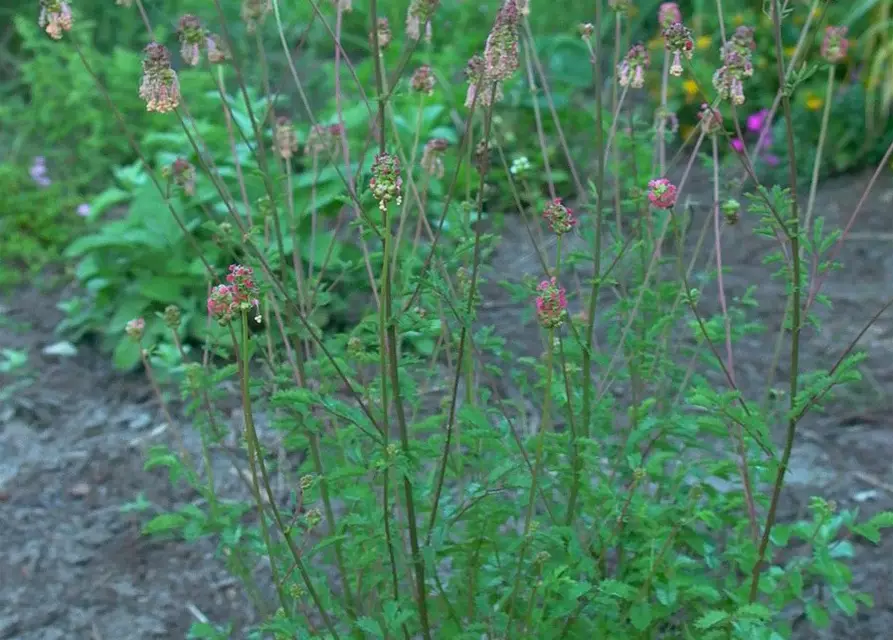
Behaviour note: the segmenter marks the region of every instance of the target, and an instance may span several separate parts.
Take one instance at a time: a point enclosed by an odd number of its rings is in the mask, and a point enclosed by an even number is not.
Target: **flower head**
[[[764,108],[749,115],[746,121],[746,126],[749,131],[755,133],[759,133],[763,128],[769,115],[769,110]]]
[[[272,5],[271,0],[243,0],[241,10],[241,18],[246,24],[248,33],[254,33],[258,26],[262,25],[267,15],[272,9]]]
[[[415,92],[430,96],[434,93],[435,79],[430,66],[426,65],[421,65],[413,74],[410,81],[411,89]]]
[[[624,15],[628,13],[632,5],[632,0],[609,0],[608,5],[611,10]]]
[[[142,81],[139,90],[139,97],[146,101],[147,111],[151,112],[166,113],[172,111],[179,106],[180,98],[179,84],[176,72],[171,68],[169,52],[164,46],[156,42],[152,42],[144,48],[143,73]]]
[[[645,81],[645,72],[649,64],[650,57],[646,48],[643,44],[639,43],[632,46],[624,58],[618,65],[618,81],[621,87],[643,88]]]
[[[298,140],[291,121],[285,116],[277,118],[274,136],[274,145],[275,151],[280,158],[287,161],[291,159],[298,149]]]
[[[87,217],[90,215],[91,209],[90,205],[87,203],[82,203],[76,208],[77,215],[83,217]]]
[[[43,188],[49,187],[52,183],[52,181],[47,174],[46,159],[42,156],[37,156],[34,159],[29,171],[30,176],[37,185]]]
[[[212,64],[219,64],[224,62],[230,58],[230,54],[228,49],[220,37],[216,34],[208,34],[206,40],[205,44],[207,52],[208,61]]]
[[[486,64],[484,58],[480,55],[475,55],[468,61],[465,72],[468,82],[468,88],[466,94],[465,106],[470,109],[476,103],[485,108],[502,99],[503,95],[501,82],[494,82],[487,77],[485,71]]]
[[[163,175],[165,178],[172,179],[174,184],[182,189],[186,195],[191,197],[195,195],[196,175],[196,171],[193,165],[183,158],[177,158],[171,165],[163,170]]]
[[[392,32],[387,18],[382,17],[378,18],[377,29],[378,46],[380,50],[384,50],[388,48],[392,40]],[[370,34],[370,43],[374,46],[374,34]]]
[[[670,74],[675,76],[679,76],[683,73],[682,60],[683,55],[686,59],[691,59],[693,54],[694,44],[691,30],[686,27],[680,22],[675,22],[664,27],[662,31],[665,43],[665,48],[673,54],[672,64],[669,70]]]
[[[127,322],[125,326],[125,332],[127,336],[131,338],[132,341],[139,343],[142,339],[145,328],[145,320],[142,318],[136,318]]]
[[[551,231],[557,235],[562,235],[571,231],[577,222],[572,210],[563,204],[561,198],[555,198],[546,205],[543,213],[543,217],[548,224]]]
[[[670,209],[675,205],[677,196],[677,188],[667,178],[660,178],[658,179],[652,179],[648,184],[648,199],[654,207],[661,209]]]
[[[73,16],[68,2],[61,0],[40,0],[40,12],[38,22],[39,26],[54,40],[58,40],[62,38],[63,33],[71,30],[73,23]]]
[[[670,26],[682,22],[682,17],[680,9],[677,3],[673,2],[665,2],[660,5],[658,12],[658,21],[661,28],[665,29]]]
[[[535,302],[538,320],[542,327],[553,329],[561,326],[567,316],[567,307],[566,292],[564,288],[559,286],[555,277],[541,282],[537,288],[538,295]]]
[[[373,161],[372,174],[369,185],[374,197],[379,203],[379,207],[382,212],[386,212],[388,204],[393,200],[399,207],[402,201],[402,182],[399,159],[391,153],[378,153]]]
[[[498,82],[506,80],[513,75],[519,66],[519,27],[521,17],[516,0],[505,0],[497,15],[493,26],[488,36],[484,51],[485,73],[490,80]]]
[[[713,85],[722,99],[730,100],[735,105],[743,104],[745,100],[743,89],[743,79],[751,77],[753,73],[752,53],[756,46],[753,35],[754,29],[743,25],[738,27],[733,35],[723,47],[721,52],[723,64],[713,75]]]
[[[256,314],[255,319],[257,323],[261,321],[257,286],[253,278],[253,270],[249,267],[237,264],[229,266],[229,271],[226,277],[227,284],[219,284],[213,287],[207,301],[208,312],[222,325],[228,324],[236,314],[247,311],[253,308]]]
[[[327,151],[331,151],[341,134],[342,130],[341,126],[337,124],[326,126],[318,124],[311,127],[305,145],[305,153],[312,155],[316,155]]]
[[[421,160],[421,167],[428,175],[439,179],[443,177],[445,170],[442,157],[449,144],[447,140],[443,138],[435,138],[426,143],[423,152]]]
[[[430,22],[434,15],[438,7],[440,0],[412,0],[407,12],[406,27],[407,36],[413,40],[419,40],[421,36],[421,28],[424,26],[427,32],[430,27]]]
[[[714,135],[723,130],[723,119],[721,114],[718,110],[706,104],[702,104],[698,116],[701,127],[705,135]]]
[[[846,58],[849,42],[847,38],[848,28],[845,26],[828,26],[821,46],[821,55],[828,63],[835,64]]]
[[[186,14],[181,17],[178,24],[177,32],[181,47],[180,52],[184,62],[190,66],[196,66],[200,60],[201,49],[206,46],[207,40],[206,33],[201,23],[197,17],[191,14]]]

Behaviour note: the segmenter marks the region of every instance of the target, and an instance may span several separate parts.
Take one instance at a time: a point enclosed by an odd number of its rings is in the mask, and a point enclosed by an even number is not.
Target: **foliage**
[[[725,103],[723,124],[700,130],[691,149],[667,127],[669,103],[621,110],[619,74],[608,73],[608,90],[592,86],[601,73],[592,38],[608,38],[610,27],[587,37],[526,36],[544,26],[510,0],[498,12],[446,2],[429,42],[408,35],[403,13],[388,3],[391,44],[370,2],[345,14],[346,3],[322,7],[314,45],[339,52],[320,66],[339,86],[310,101],[290,47],[278,49],[297,99],[277,101],[262,81],[250,86],[239,61],[193,70],[163,67],[147,86],[164,92],[166,108],[138,138],[140,161],[115,169],[116,184],[92,202],[92,230],[68,247],[88,297],[67,302],[68,330],[101,332],[122,368],[142,363],[165,410],[156,370],[178,386],[200,449],[153,447],[145,464],[189,486],[202,499],[168,512],[142,500],[145,535],[213,539],[228,567],[259,606],[274,598],[278,608],[250,631],[255,637],[596,638],[654,637],[766,639],[791,638],[796,615],[819,629],[834,615],[854,616],[871,598],[854,590],[849,565],[856,535],[876,543],[893,518],[888,512],[867,519],[816,495],[805,519],[783,518],[779,505],[800,421],[858,376],[861,357],[849,344],[831,367],[805,370],[799,356],[805,330],[819,322],[813,303],[827,304],[821,289],[844,235],[792,200],[793,186],[757,184],[722,201],[721,150],[742,124]],[[734,355],[743,338],[766,328],[755,320],[753,289],[727,298],[721,255],[729,234],[751,231],[778,244],[767,260],[786,289],[789,310],[779,323],[789,350],[786,402],[765,403],[782,350],[767,369],[768,389],[738,386]],[[695,275],[680,202],[696,159],[703,159],[712,193],[713,248]],[[505,223],[526,226],[537,258],[528,283],[488,268]],[[223,493],[212,474],[217,450],[231,451],[223,410],[236,392],[241,411],[234,442],[247,492]],[[746,84],[757,105],[769,106],[780,93],[759,94],[792,30],[786,24],[779,43],[761,36],[753,60],[767,64]],[[260,49],[286,39],[286,23],[309,21],[309,9],[274,0],[256,42]],[[539,323],[540,353],[526,354],[505,327],[534,319]],[[528,306],[522,316],[493,315],[490,304],[497,283]],[[698,56],[667,81],[683,87],[707,72]],[[672,183],[671,143],[693,157],[678,183]],[[227,637],[226,620],[194,625],[192,637]],[[426,62],[438,80],[431,93],[411,77]],[[457,82],[469,53],[487,53],[471,65],[471,87]],[[807,78],[783,88],[797,104]],[[218,81],[221,91],[191,82],[194,75]],[[816,145],[816,166],[826,165],[829,149]],[[617,23],[629,37],[635,24],[622,15]],[[823,121],[818,141],[835,133]],[[181,95],[168,89],[176,71]],[[785,108],[784,127],[797,126]],[[716,15],[731,30],[733,16]],[[411,11],[433,8],[418,0]]]

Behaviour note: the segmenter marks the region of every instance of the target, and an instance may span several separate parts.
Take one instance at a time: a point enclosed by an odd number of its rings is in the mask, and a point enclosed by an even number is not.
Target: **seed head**
[[[181,318],[181,313],[179,308],[174,305],[170,305],[165,308],[164,315],[164,321],[167,326],[173,330],[175,330],[180,326]]]
[[[698,116],[701,127],[705,135],[715,135],[723,130],[723,121],[722,116],[718,109],[713,108],[706,104],[702,104]]]
[[[385,152],[376,155],[372,168],[372,175],[369,185],[374,197],[379,203],[379,207],[382,212],[386,211],[389,204],[392,200],[399,206],[402,202],[402,179],[400,175],[400,167],[399,160],[395,155]]]
[[[421,36],[421,29],[423,25],[426,30],[426,38],[430,38],[430,23],[438,7],[440,0],[412,0],[407,12],[406,25],[406,30],[407,36],[413,40],[419,40]]]
[[[261,318],[259,307],[258,290],[253,278],[253,272],[251,268],[243,265],[234,264],[229,267],[229,272],[226,278],[228,284],[219,284],[213,288],[207,302],[208,313],[222,325],[226,325],[239,313],[253,308],[256,312],[255,321],[260,322]]]
[[[505,80],[512,76],[519,67],[519,34],[520,14],[516,0],[505,0],[497,16],[486,43],[484,52],[485,68],[485,74],[491,81],[500,82]]]
[[[146,107],[148,112],[168,113],[179,106],[180,98],[180,92],[178,78],[176,72],[171,68],[169,52],[164,46],[156,42],[152,42],[144,48],[143,75],[138,95],[146,102]]]
[[[212,64],[219,64],[224,62],[231,57],[228,49],[222,39],[216,34],[208,34],[206,41],[206,45],[208,61]]]
[[[186,14],[180,18],[178,25],[177,32],[181,47],[180,52],[184,62],[190,66],[196,66],[200,60],[201,49],[206,46],[207,40],[206,33],[201,23],[197,17],[191,14]]]
[[[40,27],[54,40],[60,40],[64,32],[70,31],[73,24],[73,17],[69,3],[63,0],[40,0],[40,12],[38,22]]]
[[[274,145],[275,151],[280,158],[287,161],[291,159],[298,149],[298,140],[291,122],[287,117],[282,117],[277,118],[274,136]]]
[[[594,25],[591,23],[581,23],[578,27],[579,32],[582,39],[586,40],[590,39],[594,32]]]
[[[683,55],[686,59],[691,59],[693,54],[694,44],[691,30],[678,21],[663,27],[663,34],[666,49],[673,54],[672,64],[669,70],[670,74],[675,76],[679,76],[683,73],[682,60]]]
[[[410,85],[413,91],[419,93],[430,96],[434,93],[435,79],[430,66],[426,65],[421,65],[413,74],[411,78]]]
[[[677,187],[665,178],[649,180],[648,187],[648,199],[654,207],[661,209],[670,209],[675,205],[677,196]]]
[[[130,339],[134,342],[137,343],[141,342],[145,328],[145,320],[142,318],[136,318],[127,322],[125,326],[125,332]]]
[[[494,101],[497,102],[503,99],[502,82],[494,82],[487,77],[485,71],[486,63],[482,55],[475,55],[468,61],[465,72],[468,82],[468,87],[466,95],[465,106],[470,109],[475,104],[485,108],[491,106]]]
[[[271,0],[243,0],[241,10],[241,18],[246,23],[247,31],[252,34],[256,31],[257,27],[262,25],[267,15],[272,9]]]
[[[435,138],[426,143],[423,152],[421,160],[421,168],[430,176],[439,179],[443,178],[445,170],[442,156],[449,144],[447,140],[443,138]]]
[[[737,224],[740,218],[740,211],[741,205],[736,199],[728,199],[720,206],[727,223],[731,226]]]
[[[538,320],[543,327],[553,329],[562,325],[567,315],[567,307],[566,292],[564,288],[559,286],[555,277],[541,282],[537,288],[539,294],[535,301]]]
[[[645,81],[645,73],[649,64],[650,58],[647,49],[640,43],[632,46],[624,58],[618,65],[618,82],[622,87],[643,88]]]
[[[392,40],[392,32],[387,18],[378,18],[377,29],[378,46],[381,51],[386,50],[389,46]],[[370,44],[374,46],[374,34],[370,34]]]
[[[196,175],[196,171],[193,165],[183,158],[177,158],[171,165],[162,171],[162,175],[167,179],[172,179],[175,185],[183,189],[184,193],[191,197],[195,195]]]
[[[561,198],[556,198],[547,204],[543,213],[543,217],[548,224],[551,231],[557,235],[560,236],[571,231],[577,223],[572,210],[563,204]]]
[[[835,64],[844,59],[847,55],[849,44],[847,37],[848,31],[848,27],[844,26],[828,26],[821,46],[821,54],[824,59],[831,64]]]

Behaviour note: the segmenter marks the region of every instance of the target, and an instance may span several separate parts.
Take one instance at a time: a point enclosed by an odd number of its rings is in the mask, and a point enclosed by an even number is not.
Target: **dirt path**
[[[54,297],[28,289],[0,301],[0,347],[28,352],[31,381],[0,405],[0,625],[0,639],[32,640],[182,638],[199,611],[213,620],[250,621],[252,612],[230,581],[211,544],[151,541],[139,536],[138,516],[120,510],[142,492],[147,500],[165,509],[193,498],[182,491],[171,490],[166,474],[143,472],[143,448],[170,436],[155,431],[160,421],[143,378],[116,374],[95,350],[82,345],[75,356],[46,355],[42,350],[59,340],[52,332],[58,319]],[[893,320],[885,318],[867,335],[867,381],[858,390],[807,421],[794,453],[784,513],[787,518],[803,510],[811,494],[836,500],[841,508],[859,507],[866,514],[893,507],[893,433],[888,396],[893,385]],[[833,312],[823,311],[824,329],[808,333],[805,343],[807,369],[822,362],[826,367],[893,290],[893,241],[889,236],[891,180],[879,183],[841,256],[846,269],[830,278],[827,290],[836,304]],[[893,625],[893,587],[889,578],[893,545],[893,538],[880,547],[856,542],[855,587],[873,594],[877,606],[854,620],[835,619],[834,626],[822,638],[887,638]],[[772,244],[752,234],[753,221],[746,218],[727,237],[724,261],[735,270],[727,279],[729,297],[741,295],[750,284],[758,284],[759,316],[774,329],[780,318],[784,291],[759,261]],[[521,323],[518,309],[496,285],[487,287],[480,323],[497,325],[514,345],[531,354],[540,351],[538,333]],[[493,269],[500,277],[519,282],[525,274],[540,276],[521,225],[508,229]],[[737,348],[741,384],[751,392],[763,384],[773,348],[774,333],[749,338]],[[829,184],[818,197],[830,226],[837,226],[854,206],[868,177],[856,177]],[[703,204],[695,208],[697,229],[706,212]],[[14,381],[0,377],[0,390]]]

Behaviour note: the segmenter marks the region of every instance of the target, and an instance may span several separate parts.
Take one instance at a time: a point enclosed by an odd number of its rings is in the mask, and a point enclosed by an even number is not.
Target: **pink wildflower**
[[[743,153],[745,148],[743,141],[739,138],[733,138],[730,143],[730,145],[733,149],[735,151],[739,153]]]
[[[680,9],[677,3],[673,2],[665,2],[660,5],[658,13],[658,21],[661,28],[664,29],[674,24],[682,22],[682,17]]]
[[[573,214],[572,210],[565,206],[562,202],[561,198],[556,198],[547,204],[543,213],[543,217],[547,222],[551,231],[560,236],[571,231],[577,223],[577,221]]]
[[[66,32],[71,30],[73,22],[73,17],[69,4],[63,0],[40,0],[40,12],[38,21],[39,25],[53,40],[61,40],[64,31]]]
[[[747,129],[752,132],[758,133],[763,129],[769,114],[769,110],[764,108],[748,116],[746,122]]]
[[[640,43],[632,46],[624,58],[618,65],[618,82],[622,87],[643,88],[645,83],[645,72],[649,64],[650,58],[647,49]]]
[[[427,32],[430,27],[430,22],[434,15],[438,7],[440,0],[411,0],[410,5],[407,12],[406,27],[407,36],[413,40],[419,40],[421,36],[421,29],[424,25]]]
[[[567,302],[565,289],[559,286],[555,277],[542,281],[537,288],[539,294],[535,301],[538,320],[543,327],[553,329],[561,326],[567,315]]]
[[[675,22],[664,27],[662,32],[665,42],[665,48],[673,54],[672,62],[669,71],[671,75],[679,76],[683,73],[682,60],[683,55],[686,59],[692,59],[694,44],[692,37],[692,32],[680,22]]]
[[[649,181],[648,199],[654,207],[661,209],[670,209],[675,205],[677,196],[677,188],[666,177]]]
[[[222,325],[229,323],[236,314],[253,308],[256,313],[255,320],[259,323],[261,319],[259,308],[258,290],[253,278],[253,272],[251,268],[243,265],[234,264],[229,267],[229,272],[226,278],[228,284],[220,284],[213,287],[207,301],[208,312]]]
[[[179,83],[176,72],[171,68],[169,52],[164,46],[156,42],[151,42],[144,50],[145,56],[143,62],[143,76],[138,95],[146,102],[148,112],[168,113],[179,107],[180,97]]]
[[[502,86],[501,82],[495,82],[488,78],[485,72],[486,63],[483,57],[479,55],[475,55],[468,61],[465,72],[469,84],[466,95],[465,106],[470,109],[474,104],[485,108],[490,106],[494,102],[500,101],[503,96]]]
[[[520,14],[517,4],[517,0],[505,0],[497,15],[493,26],[487,39],[484,52],[485,70],[488,79],[497,82],[504,81],[513,75],[519,66],[519,34]]]
[[[415,92],[429,96],[433,95],[435,83],[435,79],[431,67],[427,65],[422,65],[415,71],[411,77],[410,83],[411,89]]]
[[[844,59],[847,55],[849,43],[847,38],[848,28],[845,26],[833,27],[835,26],[828,26],[820,50],[822,57],[831,64],[835,64]]]

